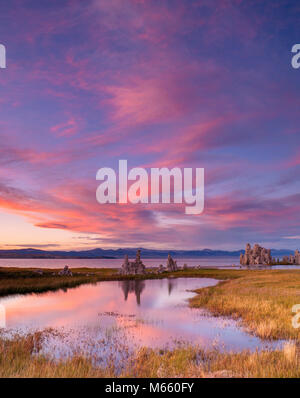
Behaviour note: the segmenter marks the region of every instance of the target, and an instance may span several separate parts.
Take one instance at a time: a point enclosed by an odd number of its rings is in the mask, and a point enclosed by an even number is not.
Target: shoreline
[[[156,268],[148,269],[148,274],[138,275],[120,275],[117,268],[71,268],[73,276],[57,276],[58,269],[43,269],[43,275],[38,274],[36,268],[11,268],[1,267],[0,272],[0,297],[18,294],[42,293],[62,289],[74,288],[83,284],[97,283],[103,281],[146,280],[151,279],[184,278],[212,278],[222,281],[215,286],[194,290],[195,296],[189,300],[190,307],[208,309],[214,316],[225,316],[240,320],[243,327],[248,331],[263,339],[289,339],[300,340],[300,332],[292,327],[292,310],[293,305],[300,303],[299,293],[300,285],[300,269],[275,270],[271,269],[244,269],[190,268],[173,272],[167,272],[157,273]]]
[[[294,340],[300,347],[300,331],[292,326],[292,320],[295,314],[291,311],[294,305],[300,303],[299,293],[300,285],[300,273],[296,270],[251,270],[245,275],[232,279],[225,280],[215,286],[196,290],[197,295],[189,300],[190,307],[195,308],[203,308],[209,310],[214,316],[226,316],[239,321],[246,331],[255,335],[263,339],[278,340]]]
[[[117,268],[70,268],[74,276],[58,276],[57,274],[60,269],[42,269],[43,274],[36,273],[40,268],[27,268],[5,267],[0,267],[0,297],[16,294],[43,293],[49,291],[53,291],[64,288],[70,288],[78,286],[82,284],[94,283],[102,281],[142,280],[151,279],[176,278],[183,277],[211,277],[217,279],[226,279],[230,277],[236,277],[231,272],[242,272],[239,270],[196,269],[190,269],[171,272],[156,273],[156,268],[148,269],[148,273],[143,275],[120,275]],[[225,274],[226,270],[229,273]]]
[[[49,378],[122,378],[126,377],[137,378],[176,378],[180,377],[191,378],[231,378],[266,377],[273,378],[300,377],[300,360],[294,343],[288,343],[280,350],[255,352],[251,353],[246,349],[238,353],[228,352],[224,353],[216,350],[206,350],[194,345],[168,350],[153,349],[145,347],[134,353],[122,362],[122,368],[118,368],[113,361],[107,365],[96,365],[91,355],[77,354],[65,359],[57,360],[40,353],[43,339],[43,332],[37,332],[23,337],[17,336],[11,340],[6,340],[0,336],[0,378],[14,377]],[[16,352],[18,352],[18,358],[16,361]]]
[[[193,290],[194,295],[188,302],[189,307],[206,309],[216,316],[225,316],[240,321],[245,330],[262,338],[276,340],[284,338],[288,341],[282,349],[261,351],[250,353],[247,349],[237,353],[229,352],[207,351],[196,346],[177,348],[167,351],[145,348],[134,354],[124,365],[124,374],[115,374],[113,368],[94,366],[89,356],[75,356],[64,361],[54,362],[49,358],[32,356],[31,348],[39,345],[39,341],[42,337],[42,332],[8,341],[0,337],[0,350],[3,354],[3,358],[0,377],[17,377],[19,371],[10,359],[17,346],[20,351],[23,371],[22,375],[34,377],[93,377],[170,377],[247,377],[299,377],[300,361],[298,354],[300,342],[300,333],[291,327],[291,317],[290,304],[296,300],[300,286],[300,273],[295,270],[265,270],[193,269],[157,274],[153,272],[145,275],[118,275],[118,269],[72,268],[73,277],[53,275],[54,269],[43,270],[44,274],[40,275],[34,272],[38,269],[0,268],[0,295],[3,296],[4,286],[14,292],[5,295],[15,294],[38,293],[67,288],[73,288],[80,285],[105,281],[140,280],[174,278],[213,278],[220,281],[214,286]],[[197,358],[202,357],[200,366]]]

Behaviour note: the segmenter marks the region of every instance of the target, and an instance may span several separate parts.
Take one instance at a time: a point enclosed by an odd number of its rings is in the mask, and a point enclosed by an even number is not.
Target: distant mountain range
[[[0,258],[29,258],[68,259],[76,258],[83,259],[104,259],[123,258],[127,253],[130,258],[135,257],[137,248],[107,249],[103,249],[99,248],[90,250],[76,251],[50,251],[27,248],[29,249],[7,250],[0,250]],[[169,253],[173,256],[178,258],[217,257],[239,257],[240,253],[244,253],[244,250],[233,251],[213,250],[209,249],[195,250],[160,250],[140,248],[141,252],[143,258],[159,258],[166,257]],[[295,253],[291,250],[285,249],[272,249],[271,252],[273,257],[281,257],[285,255],[289,255]]]

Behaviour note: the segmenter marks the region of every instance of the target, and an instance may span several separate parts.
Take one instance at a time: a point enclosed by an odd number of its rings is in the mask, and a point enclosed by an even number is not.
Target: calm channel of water
[[[5,333],[24,332],[54,328],[56,332],[49,334],[44,343],[44,351],[56,357],[63,357],[79,351],[95,355],[100,362],[113,353],[123,356],[142,346],[158,348],[171,348],[179,344],[191,343],[207,348],[217,347],[222,350],[237,351],[244,349],[254,350],[267,347],[274,348],[280,346],[281,342],[265,342],[245,332],[235,321],[218,317],[213,317],[201,309],[192,309],[188,307],[188,299],[195,294],[191,290],[216,285],[217,280],[206,278],[171,278],[158,280],[110,282],[99,282],[95,284],[82,285],[76,288],[40,294],[15,295],[1,298],[0,303],[6,308],[6,326]]]

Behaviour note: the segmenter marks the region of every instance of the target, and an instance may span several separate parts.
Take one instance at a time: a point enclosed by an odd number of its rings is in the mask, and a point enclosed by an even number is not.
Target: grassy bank
[[[214,378],[227,377],[243,378],[248,377],[261,378],[300,377],[300,361],[296,346],[292,343],[287,343],[282,350],[255,352],[243,351],[239,353],[221,353],[217,351],[206,351],[193,347],[181,348],[166,352],[162,354],[158,351],[147,349],[140,350],[135,359],[132,366],[126,376],[130,377],[187,377],[202,378],[212,377]]]
[[[12,268],[0,268],[0,296],[4,296],[12,294],[38,293],[79,286],[80,284],[96,282],[100,277],[103,281],[107,276],[113,278],[116,274],[116,270],[101,269],[99,274],[90,275],[91,271],[87,269],[78,269],[73,272],[73,277],[63,276],[58,276],[57,274],[60,270],[50,269],[43,270],[43,275],[39,275],[34,268],[30,269]],[[53,275],[54,272],[57,275]]]
[[[43,333],[37,333],[24,337],[16,337],[12,340],[0,339],[0,378],[9,377],[28,378],[32,377],[36,378],[43,377],[101,377],[110,376],[99,368],[93,367],[91,359],[75,356],[66,361],[55,362],[44,356],[39,353],[43,337]]]
[[[214,287],[207,288],[198,290],[196,296],[190,300],[191,307],[199,307],[208,309],[215,315],[229,316],[235,319],[240,319],[244,327],[258,336],[262,338],[277,339],[300,339],[300,329],[296,329],[292,327],[292,306],[299,303],[300,305],[300,272],[297,270],[262,270],[258,271],[246,271],[246,274],[239,274],[238,278],[227,280]]]
[[[36,293],[54,290],[71,288],[86,283],[95,283],[99,281],[134,279],[159,279],[169,277],[206,277],[223,280],[216,286],[198,290],[196,296],[190,300],[190,306],[195,307],[200,307],[208,309],[215,315],[224,315],[241,320],[243,326],[248,330],[263,338],[274,339],[300,339],[300,329],[293,329],[291,321],[293,315],[291,311],[293,305],[300,303],[300,270],[252,270],[208,269],[191,269],[170,273],[157,274],[154,270],[149,270],[146,275],[126,276],[119,275],[117,269],[101,268],[80,268],[72,269],[73,277],[57,276],[58,270],[48,269],[43,270],[43,275],[39,275],[35,269],[7,268],[0,268],[0,296],[21,293]]]
[[[43,275],[39,275],[35,269],[0,268],[0,295],[19,293],[40,292],[77,286],[81,284],[107,280],[142,279],[153,279],[169,277],[206,277],[222,280],[217,286],[196,290],[197,294],[189,301],[192,307],[208,308],[214,315],[228,316],[240,320],[245,328],[263,338],[282,339],[293,339],[296,343],[287,343],[283,350],[257,352],[223,353],[216,351],[207,351],[194,347],[179,348],[171,351],[154,350],[143,348],[123,364],[121,373],[116,372],[116,366],[113,362],[105,367],[94,366],[92,358],[76,355],[65,361],[55,362],[40,353],[44,333],[38,333],[25,337],[16,337],[12,340],[0,339],[0,377],[178,377],[300,377],[300,354],[297,347],[300,346],[300,329],[293,329],[291,322],[293,315],[291,309],[293,305],[300,303],[300,270],[252,270],[190,269],[173,273],[158,274],[153,271],[144,276],[119,276],[116,269],[94,269],[82,268],[72,269],[73,277],[62,277],[57,275],[58,270],[49,269],[43,270]]]
[[[153,350],[144,348],[139,351],[123,364],[123,371],[116,373],[116,365],[112,362],[105,367],[94,366],[92,358],[78,355],[64,361],[54,361],[39,353],[43,336],[42,332],[24,337],[17,337],[12,340],[4,340],[0,338],[0,377],[49,377],[53,378],[66,377],[74,377],[78,378],[93,377],[145,377],[149,378],[156,377],[229,377],[300,377],[300,359],[294,344],[288,342],[282,351],[268,351],[251,353],[246,351],[236,354],[213,351],[206,351],[193,347],[179,348],[171,351]]]
[[[117,269],[105,268],[72,268],[73,277],[63,276],[58,276],[59,269],[43,269],[43,275],[39,275],[34,268],[10,268],[2,267],[0,270],[0,296],[12,294],[39,293],[48,291],[74,287],[87,283],[94,283],[98,281],[123,280],[130,279],[159,279],[169,277],[207,277],[219,279],[235,278],[248,271],[220,270],[214,270],[210,269],[196,270],[191,269],[183,271],[179,271],[172,273],[166,273],[158,274],[153,270],[150,269],[146,275],[135,275],[125,276],[119,275]]]

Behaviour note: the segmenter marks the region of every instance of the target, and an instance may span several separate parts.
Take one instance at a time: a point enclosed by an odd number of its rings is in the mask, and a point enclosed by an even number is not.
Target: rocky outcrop
[[[73,276],[72,272],[71,271],[67,265],[66,265],[63,270],[62,270],[57,274],[60,276]]]
[[[273,261],[272,257],[271,256],[271,251],[270,249],[266,249],[256,244],[253,247],[253,249],[251,249],[251,245],[248,243],[246,246],[245,254],[241,254],[240,257],[240,264],[243,265],[270,265]]]
[[[296,250],[294,254],[295,255],[285,256],[283,257],[282,261],[283,263],[288,264],[300,265],[300,254],[298,250]]]
[[[178,269],[177,262],[173,260],[173,259],[170,254],[168,254],[167,263],[167,267],[166,265],[167,271],[172,272],[177,271]]]
[[[140,250],[137,250],[136,258],[134,262],[129,262],[128,255],[125,255],[124,262],[121,269],[120,270],[120,274],[124,275],[139,274],[145,274],[146,272],[146,268],[142,261],[141,260]]]

